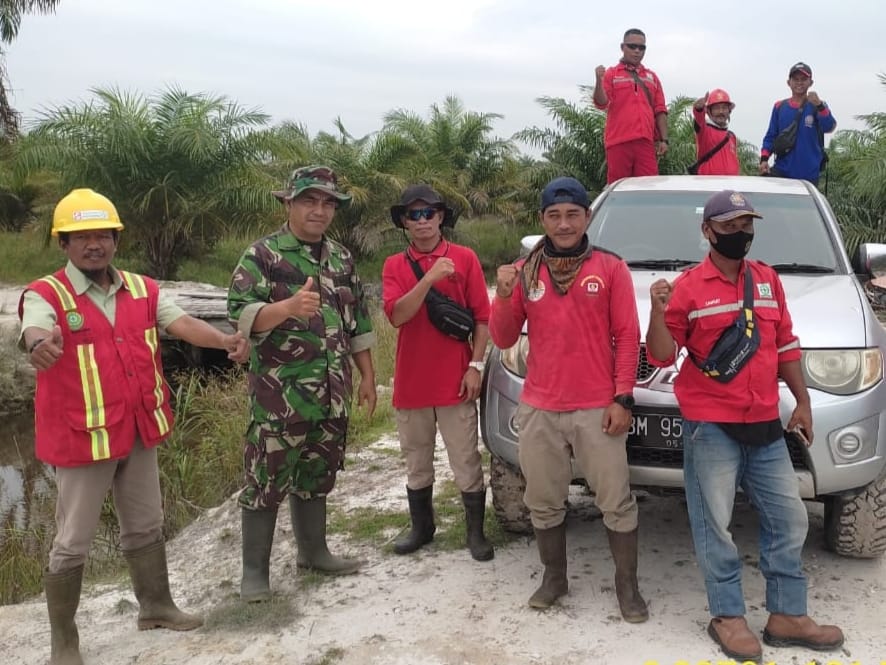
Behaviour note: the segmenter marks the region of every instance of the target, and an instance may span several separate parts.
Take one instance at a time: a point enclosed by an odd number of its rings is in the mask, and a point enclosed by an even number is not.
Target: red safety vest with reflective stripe
[[[35,401],[35,445],[38,459],[56,466],[69,467],[125,457],[130,453],[137,433],[146,447],[154,447],[169,436],[173,422],[168,389],[162,371],[156,313],[160,289],[154,280],[119,270],[125,285],[116,292],[116,309],[114,326],[86,294],[77,295],[63,270],[31,283],[28,288],[42,296],[55,310],[63,338],[63,354],[52,368],[37,373]],[[20,316],[24,299],[19,304]]]

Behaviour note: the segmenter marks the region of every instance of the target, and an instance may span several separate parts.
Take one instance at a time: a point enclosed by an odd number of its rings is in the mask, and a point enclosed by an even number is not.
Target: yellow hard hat
[[[124,228],[114,205],[108,198],[90,189],[83,188],[73,190],[58,202],[54,212],[51,236],[57,236],[59,232],[65,233],[90,230],[111,229],[119,230]]]

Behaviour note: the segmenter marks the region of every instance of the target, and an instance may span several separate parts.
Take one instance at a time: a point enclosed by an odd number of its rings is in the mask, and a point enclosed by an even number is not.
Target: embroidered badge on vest
[[[65,316],[67,324],[72,332],[80,331],[84,324],[84,320],[82,315],[78,311],[74,310],[66,312]]]

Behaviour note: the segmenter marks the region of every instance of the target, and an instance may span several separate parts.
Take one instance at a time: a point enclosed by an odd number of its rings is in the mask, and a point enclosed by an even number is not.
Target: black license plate
[[[682,417],[673,415],[651,414],[638,414],[633,414],[627,441],[628,445],[670,449],[683,449]]]

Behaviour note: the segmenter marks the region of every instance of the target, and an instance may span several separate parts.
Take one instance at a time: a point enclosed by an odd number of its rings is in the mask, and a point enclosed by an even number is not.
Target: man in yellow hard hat
[[[120,527],[120,540],[139,604],[138,629],[163,628],[188,631],[202,625],[202,618],[179,611],[171,597],[168,580],[156,446],[169,437],[174,419],[160,358],[159,333],[161,329],[196,346],[226,349],[233,360],[245,360],[249,345],[240,333],[225,334],[206,322],[187,315],[150,278],[112,267],[122,225],[112,201],[89,189],[76,189],[63,198],[55,209],[52,232],[68,259],[67,266],[28,285],[18,303],[22,328],[20,344],[37,370],[35,402],[35,445],[37,458],[54,467],[57,487],[56,534],[49,556],[45,587],[51,630],[51,665],[80,664],[79,639],[74,617],[78,606],[84,565],[108,489],[112,490]]]

